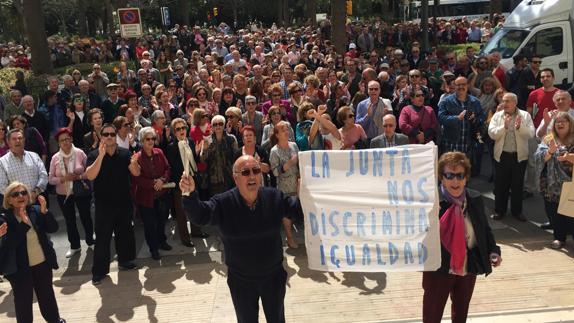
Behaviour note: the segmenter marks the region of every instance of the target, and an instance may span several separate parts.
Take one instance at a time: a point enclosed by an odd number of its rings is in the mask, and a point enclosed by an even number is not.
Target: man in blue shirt
[[[470,156],[471,150],[471,146],[477,138],[479,130],[485,119],[485,114],[478,99],[468,93],[468,80],[464,77],[458,77],[455,81],[456,92],[445,97],[439,104],[438,119],[443,128],[443,132],[441,148],[441,153],[452,151],[460,151]]]
[[[369,141],[375,137],[384,133],[384,128],[382,127],[384,115],[392,113],[392,107],[388,104],[379,96],[380,92],[380,84],[376,81],[370,81],[367,88],[369,97],[358,104],[356,111],[356,122],[362,126]]]

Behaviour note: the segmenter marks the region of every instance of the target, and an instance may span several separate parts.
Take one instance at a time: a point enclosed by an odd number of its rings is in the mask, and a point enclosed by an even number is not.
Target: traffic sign
[[[121,36],[124,38],[136,38],[142,36],[142,32],[141,17],[139,8],[118,8],[118,14],[120,25]]]

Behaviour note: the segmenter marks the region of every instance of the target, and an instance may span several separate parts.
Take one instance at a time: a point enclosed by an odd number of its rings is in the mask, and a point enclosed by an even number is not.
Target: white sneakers
[[[78,249],[70,249],[66,252],[65,256],[66,258],[70,258],[74,255],[80,252],[81,250],[81,248],[76,248]]]

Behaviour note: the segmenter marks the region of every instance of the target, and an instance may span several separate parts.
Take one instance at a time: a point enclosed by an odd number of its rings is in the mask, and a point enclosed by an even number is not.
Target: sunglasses
[[[187,130],[187,127],[185,126],[181,126],[183,127],[179,127],[175,128],[176,133],[178,131],[184,130]]]
[[[281,113],[279,112],[273,112],[268,115],[274,116],[272,115],[281,115]]]
[[[214,125],[212,126],[216,127],[220,127],[224,126],[224,123],[222,122],[217,122],[212,124]]]
[[[420,78],[420,75],[418,74],[412,74],[414,75],[410,75],[410,77],[415,78]]]
[[[101,136],[104,137],[116,137],[116,133],[115,132],[113,133],[104,132],[106,133],[102,133]]]
[[[24,190],[20,191],[18,191],[12,192],[10,193],[10,197],[15,198],[19,197],[20,196],[24,197],[27,196],[28,196],[28,191]]]
[[[154,136],[152,137],[147,137],[143,140],[148,141],[154,141],[158,138]]]
[[[226,115],[225,118],[228,119],[232,119],[236,117],[237,116],[231,115]]]
[[[447,172],[443,173],[444,178],[448,180],[452,180],[456,178],[456,179],[461,180],[465,179],[466,175],[465,173],[458,173]]]
[[[251,175],[251,174],[255,175],[259,175],[261,172],[261,168],[257,167],[250,169],[244,169],[238,172],[235,172],[241,174],[242,176],[247,177]]]

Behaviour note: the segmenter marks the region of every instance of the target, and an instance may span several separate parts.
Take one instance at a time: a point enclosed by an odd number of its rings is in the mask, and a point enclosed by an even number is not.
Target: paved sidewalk
[[[181,246],[173,235],[169,238],[174,249],[159,262],[151,260],[143,241],[141,223],[136,226],[139,270],[118,272],[116,264],[112,264],[110,277],[97,287],[92,286],[90,271],[93,253],[91,249],[82,248],[82,253],[70,259],[63,258],[68,245],[65,233],[62,229],[53,237],[61,268],[54,275],[54,285],[62,316],[70,323],[107,322],[165,322],[220,323],[235,322],[234,312],[226,281],[226,268],[221,263],[220,241],[213,236],[206,240],[196,240],[197,249],[191,249]],[[557,251],[549,248],[552,236],[536,226],[545,219],[541,197],[526,199],[523,208],[530,222],[523,223],[509,217],[499,222],[490,222],[502,251],[503,263],[491,276],[478,278],[471,305],[469,322],[521,323],[526,322],[574,322],[574,243],[569,239],[567,249]],[[286,300],[286,322],[332,323],[337,322],[420,322],[422,300],[421,273],[326,273],[309,270],[303,245],[298,250],[286,250],[286,266],[289,276]],[[15,322],[12,293],[8,283],[3,281],[0,285],[0,322]],[[483,192],[487,209],[491,209],[493,205],[490,183],[473,179],[472,186]],[[43,322],[36,303],[33,311],[37,322]],[[303,244],[302,231],[296,234],[298,241]],[[58,214],[59,223],[64,227],[63,218]],[[173,230],[174,222],[169,222],[168,229]],[[444,314],[448,319],[450,303]],[[261,309],[261,322],[265,322]]]
[[[220,262],[220,251],[192,255],[164,257],[160,263],[140,259],[141,268],[137,271],[117,271],[114,265],[110,278],[97,287],[91,286],[89,268],[80,265],[88,253],[70,261],[68,269],[57,273],[54,283],[62,315],[70,322],[235,322],[234,313],[226,282],[226,269]],[[379,273],[371,274],[349,273],[325,273],[308,270],[304,248],[287,255],[286,266],[289,276],[286,304],[287,322],[420,322],[422,295],[421,273]],[[574,250],[555,251],[547,248],[548,239],[522,241],[502,241],[503,265],[487,278],[478,278],[471,306],[471,322],[554,322],[574,320],[574,296]],[[1,283],[0,288],[0,322],[14,322],[12,296],[7,283]],[[34,305],[35,316],[41,321],[38,307]]]

